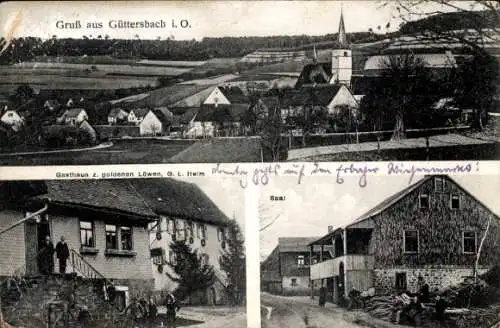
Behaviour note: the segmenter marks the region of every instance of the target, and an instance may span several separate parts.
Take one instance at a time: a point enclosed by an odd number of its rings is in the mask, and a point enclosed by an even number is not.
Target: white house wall
[[[327,105],[329,114],[337,114],[336,112],[336,108],[334,107],[346,105],[350,107],[351,108],[357,108],[358,104],[356,100],[349,90],[344,86],[342,86],[332,100],[328,106]]]
[[[186,136],[191,137],[213,137],[215,128],[212,122],[207,122],[195,121],[186,133]]]
[[[191,221],[194,225],[194,233],[193,244],[190,244],[188,239],[186,240],[193,250],[197,250],[199,255],[203,253],[209,255],[209,264],[214,266],[215,271],[220,277],[225,275],[220,269],[219,257],[222,253],[222,249],[221,242],[218,238],[218,227],[214,225],[205,224],[206,228],[206,242],[205,246],[201,246],[201,238],[197,238],[196,227],[197,222]],[[165,252],[164,255],[166,261],[169,261],[170,244],[172,243],[172,239],[171,232],[166,232],[166,219],[162,218],[161,228],[162,232],[162,236],[161,240],[156,240],[156,230],[153,230],[150,235],[150,242],[151,248],[163,248]],[[158,270],[158,266],[153,263],[153,259],[151,259],[151,263],[153,275],[155,282],[155,290],[164,290],[166,289],[172,291],[177,285],[169,279],[165,272],[170,270],[168,264],[164,264],[162,274]],[[177,222],[187,222],[184,220],[176,219]]]
[[[133,251],[137,252],[137,255],[129,257],[105,256],[106,245],[105,232],[105,225],[104,221],[94,220],[94,229],[95,247],[99,252],[94,255],[82,255],[95,269],[109,279],[152,279],[151,268],[149,258],[149,235],[148,230],[141,227],[132,226]],[[52,238],[55,246],[61,235],[64,235],[69,248],[73,248],[78,252],[81,246],[80,237],[79,219],[76,217],[58,217],[49,215],[49,219]],[[58,267],[56,259],[56,271]]]
[[[13,110],[8,110],[2,115],[1,120],[1,121],[11,126],[15,126],[17,127],[21,125],[23,121],[22,117],[15,111]]]
[[[230,102],[220,90],[219,88],[215,88],[210,94],[204,102],[204,104],[221,104],[228,105],[231,103]]]
[[[152,111],[149,111],[141,122],[139,126],[141,135],[155,135],[161,133],[163,130],[162,123]]]
[[[0,236],[0,276],[7,276],[12,274],[16,270],[22,268],[25,264],[25,234],[24,223],[18,226]],[[20,211],[4,210],[0,212],[0,230],[5,228],[18,221],[23,219],[23,215]]]

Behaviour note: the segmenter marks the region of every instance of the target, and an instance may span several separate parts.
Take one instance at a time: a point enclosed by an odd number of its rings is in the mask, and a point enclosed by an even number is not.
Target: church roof
[[[339,26],[338,37],[338,41],[341,48],[348,48],[349,46],[348,41],[347,43],[347,38],[345,30],[345,26],[343,16],[343,12],[341,11]]]

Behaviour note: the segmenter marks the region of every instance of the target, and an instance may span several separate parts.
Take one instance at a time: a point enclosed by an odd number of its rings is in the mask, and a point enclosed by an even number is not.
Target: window
[[[419,207],[422,208],[429,208],[429,196],[426,194],[420,194],[419,197]]]
[[[89,221],[80,221],[80,225],[81,245],[83,247],[87,247],[91,248],[95,247],[95,241],[93,235],[94,230],[93,227],[93,222]]]
[[[117,226],[115,225],[107,225],[105,226],[106,238],[106,249],[118,249],[117,238]]]
[[[217,234],[218,236],[218,241],[224,241],[225,239],[225,232],[224,228],[218,228]]]
[[[13,113],[9,112],[11,113],[8,113],[8,117],[13,117],[14,116]]]
[[[297,260],[297,265],[300,266],[304,266],[305,264],[305,259],[303,255],[298,255]]]
[[[419,237],[418,230],[405,230],[404,233],[404,252],[407,253],[418,253],[419,247]]]
[[[131,250],[133,249],[132,244],[132,231],[131,227],[123,226],[121,228],[120,226],[121,240],[121,244],[122,250]]]
[[[169,253],[169,260],[170,264],[175,265],[176,265],[177,261],[176,263],[176,255],[174,251],[170,250]]]
[[[176,234],[177,240],[185,240],[186,236],[185,229],[186,229],[185,224],[185,222],[181,220],[177,220],[179,221],[176,221]]]
[[[434,178],[435,190],[437,192],[444,192],[445,190],[445,181],[444,177],[436,177]]]
[[[476,233],[473,231],[463,231],[462,236],[463,252],[469,254],[475,254],[476,252]]]
[[[395,288],[399,290],[406,290],[407,288],[407,282],[406,273],[404,272],[396,272],[395,277]]]
[[[347,57],[348,56],[348,52],[346,51],[344,51],[344,57]]]
[[[206,226],[203,224],[200,225],[201,237],[203,239],[207,239],[206,236]]]
[[[450,203],[451,209],[459,209],[460,207],[460,198],[458,194],[452,194],[451,197]]]
[[[205,253],[201,253],[203,254],[200,254],[200,259],[201,265],[209,265],[209,255]]]
[[[194,238],[194,229],[193,224],[192,222],[188,222],[186,225],[187,235],[188,238]]]
[[[164,252],[163,248],[154,248],[150,251],[153,262],[156,265],[160,265],[164,264]]]
[[[297,286],[297,279],[295,278],[291,278],[291,286]]]

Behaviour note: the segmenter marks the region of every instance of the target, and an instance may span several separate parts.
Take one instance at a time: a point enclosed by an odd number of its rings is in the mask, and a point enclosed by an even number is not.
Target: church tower
[[[338,44],[332,51],[332,77],[329,84],[338,84],[336,83],[344,84],[350,86],[351,79],[352,73],[352,52],[347,40],[343,16],[343,10],[341,9],[340,21],[339,25],[338,38]]]

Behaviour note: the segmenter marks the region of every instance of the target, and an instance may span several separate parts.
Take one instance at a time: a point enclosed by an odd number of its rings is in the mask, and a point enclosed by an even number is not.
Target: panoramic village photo
[[[175,2],[154,3],[154,7],[125,5],[104,7],[96,3],[97,13],[81,3],[63,4],[52,10],[50,5],[10,2],[1,4],[0,19],[8,25],[0,42],[0,165],[45,165],[307,161],[437,160],[498,160],[499,82],[499,4],[495,1],[372,1],[210,2],[203,5],[177,6]],[[165,28],[137,28],[149,20]],[[116,28],[120,22],[125,25],[135,28]]]
[[[0,328],[113,327],[246,327],[246,280],[243,212],[244,202],[238,185],[234,181],[209,179],[195,181],[166,179],[70,180],[0,181]],[[219,190],[222,185],[226,191]]]
[[[371,183],[364,188],[359,188],[355,177],[347,178],[343,186],[323,179],[309,177],[307,182],[299,185],[292,179],[282,179],[262,190],[259,202],[261,274],[261,320],[263,328],[282,327],[341,327],[345,328],[368,327],[425,327],[434,328],[455,327],[500,328],[500,207],[494,191],[498,186],[498,175],[457,176],[430,175],[421,176],[409,184],[406,178],[385,176],[371,178]]]

